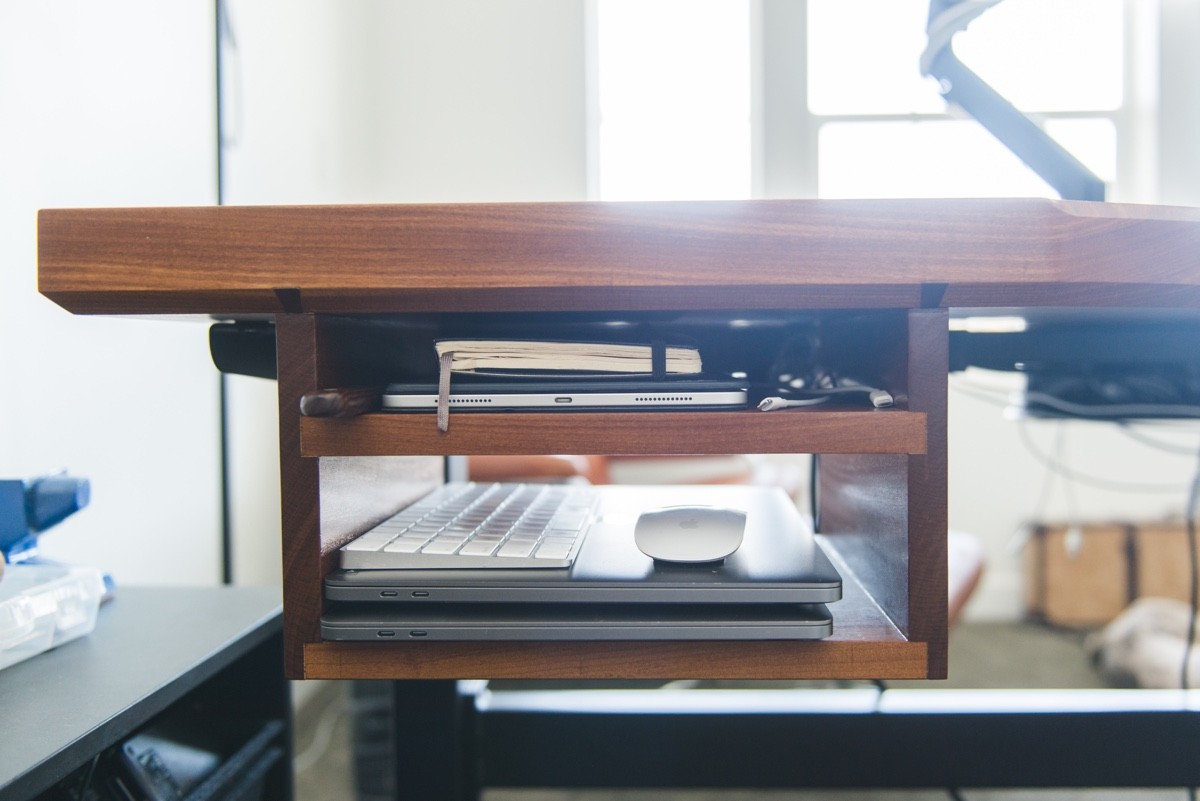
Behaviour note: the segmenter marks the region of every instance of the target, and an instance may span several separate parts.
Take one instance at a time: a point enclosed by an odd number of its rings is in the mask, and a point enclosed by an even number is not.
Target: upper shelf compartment
[[[615,342],[666,342],[696,346],[707,378],[739,378],[751,398],[746,410],[519,411],[452,410],[448,432],[438,430],[432,410],[369,414],[348,419],[310,417],[301,420],[301,455],[312,456],[563,453],[570,452],[625,454],[770,452],[787,453],[926,453],[928,432],[925,414],[910,409],[908,381],[908,312],[877,309],[755,313],[740,311],[685,313],[428,315],[321,315],[314,321],[314,342],[325,386],[379,387],[393,381],[437,383],[437,361],[433,344],[438,338],[533,339]],[[761,397],[794,394],[838,379],[887,390],[895,400],[894,408],[875,409],[860,396],[833,396],[823,405],[764,412],[754,408]]]
[[[1200,210],[1098,203],[1006,199],[1000,200],[763,200],[724,202],[581,203],[43,210],[39,217],[39,291],[76,313],[195,313],[228,315],[277,312],[526,311],[553,307],[562,311],[731,308],[827,308],[847,305],[882,308],[1074,305],[1200,306]]]

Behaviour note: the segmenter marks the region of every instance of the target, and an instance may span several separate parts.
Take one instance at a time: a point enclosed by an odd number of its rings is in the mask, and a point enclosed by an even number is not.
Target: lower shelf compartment
[[[928,643],[908,641],[843,564],[837,564],[843,576],[843,599],[829,605],[835,622],[832,636],[814,641],[554,642],[391,642],[383,643],[317,642],[303,645],[304,679],[628,679],[919,679],[929,677],[930,647]],[[835,550],[830,557],[839,561]]]

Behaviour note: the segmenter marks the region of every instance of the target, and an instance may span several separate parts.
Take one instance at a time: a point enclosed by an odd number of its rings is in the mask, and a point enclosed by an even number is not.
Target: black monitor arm
[[[944,98],[973,117],[1065,199],[1088,200],[1105,200],[1105,183],[956,57],[952,48],[952,35],[966,28],[969,22],[1000,0],[931,0],[927,31],[929,41],[921,60],[921,72],[939,81]]]

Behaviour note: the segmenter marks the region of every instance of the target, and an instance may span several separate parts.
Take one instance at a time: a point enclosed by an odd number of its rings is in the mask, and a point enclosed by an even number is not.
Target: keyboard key
[[[374,551],[380,549],[393,539],[393,536],[389,533],[373,530],[342,547],[346,550],[359,551]]]
[[[415,538],[400,538],[384,547],[383,551],[387,553],[416,553],[426,541],[424,538],[419,539]]]
[[[495,550],[499,544],[499,540],[488,540],[476,539],[467,543],[460,549],[459,553],[463,555],[469,555],[484,556],[489,555]]]
[[[536,541],[510,541],[506,543],[496,552],[496,556],[504,558],[511,557],[527,557],[532,553],[537,543]]]
[[[562,487],[512,484],[445,485],[342,548],[342,566],[349,568],[464,568],[497,567],[540,568],[569,566],[578,545],[576,539],[591,516],[591,500],[576,490]]]
[[[573,543],[569,542],[544,542],[537,550],[534,554],[536,558],[547,559],[563,559],[569,556]]]
[[[427,544],[421,551],[421,553],[434,554],[451,554],[458,550],[463,543],[463,540],[449,539],[451,540],[434,539]]]

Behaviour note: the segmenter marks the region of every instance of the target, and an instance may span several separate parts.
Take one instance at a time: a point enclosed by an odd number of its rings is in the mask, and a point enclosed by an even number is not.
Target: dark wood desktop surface
[[[1200,209],[1027,199],[991,200],[778,200],[714,202],[571,203],[42,210],[39,216],[39,291],[76,313],[231,313],[654,309],[1056,306],[1200,306]]]

